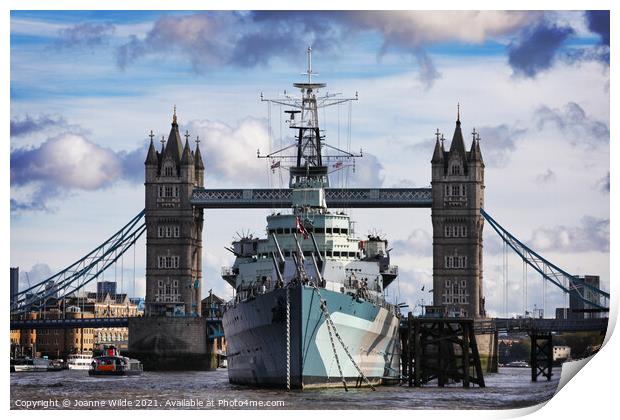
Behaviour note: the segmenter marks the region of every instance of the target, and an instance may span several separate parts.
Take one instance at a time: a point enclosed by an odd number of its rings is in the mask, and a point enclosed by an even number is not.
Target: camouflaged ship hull
[[[267,387],[286,387],[287,378],[286,311],[286,289],[277,289],[229,307],[223,315],[223,325],[227,341],[228,372],[230,383]],[[399,339],[399,319],[385,308],[347,294],[320,289],[320,296],[327,301],[327,306],[336,328],[356,363],[373,385],[396,382],[399,378],[400,344]],[[320,307],[320,299],[317,290],[308,286],[297,286],[290,288],[291,323],[290,342],[291,362],[291,387],[298,388],[340,387],[342,383],[326,323]],[[336,338],[333,337],[339,361],[348,386],[366,385]]]

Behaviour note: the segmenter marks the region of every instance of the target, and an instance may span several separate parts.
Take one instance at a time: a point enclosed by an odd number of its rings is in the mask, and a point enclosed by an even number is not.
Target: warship
[[[319,124],[319,109],[357,99],[357,92],[354,98],[343,98],[336,94],[319,94],[326,84],[312,81],[312,50],[308,47],[307,81],[292,84],[301,92],[300,96],[287,95],[277,99],[260,99],[286,106],[287,123],[295,134],[288,146],[263,157],[271,159],[271,169],[282,168],[282,159],[289,158],[290,188],[293,202],[290,211],[267,215],[267,238],[261,238],[245,235],[234,241],[229,249],[235,256],[234,265],[222,268],[222,276],[235,290],[233,299],[224,306],[223,326],[227,342],[228,375],[230,383],[266,387],[305,389],[309,388],[374,386],[399,381],[400,354],[398,306],[386,301],[385,289],[397,278],[399,268],[391,265],[387,240],[377,235],[370,235],[362,240],[355,235],[354,224],[345,212],[327,209],[324,189],[329,188],[329,170],[342,168],[347,160],[360,156],[327,144]]]

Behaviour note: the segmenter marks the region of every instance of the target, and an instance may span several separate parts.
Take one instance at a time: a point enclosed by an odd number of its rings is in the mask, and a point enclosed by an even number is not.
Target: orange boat
[[[89,370],[89,376],[119,376],[138,375],[142,373],[143,369],[142,364],[137,360],[121,356],[115,347],[111,346],[105,350],[106,354],[102,356],[94,357]]]

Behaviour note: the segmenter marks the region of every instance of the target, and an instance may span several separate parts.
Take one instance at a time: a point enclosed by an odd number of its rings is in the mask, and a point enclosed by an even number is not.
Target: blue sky
[[[605,284],[609,279],[609,16],[603,12],[295,12],[12,11],[11,18],[11,266],[19,266],[34,281],[71,263],[119,228],[143,207],[143,164],[151,128],[158,138],[169,130],[172,107],[177,104],[180,128],[201,137],[208,187],[264,187],[281,182],[255,156],[255,149],[265,150],[280,142],[279,110],[272,109],[272,139],[268,134],[267,108],[258,95],[275,96],[299,79],[306,65],[305,46],[314,45],[314,67],[330,91],[361,95],[352,110],[352,146],[364,149],[366,157],[357,162],[355,173],[342,174],[341,182],[362,186],[427,186],[430,182],[430,160],[436,127],[451,139],[458,101],[461,105],[464,133],[479,129],[486,166],[486,208],[497,220],[557,264],[574,274],[599,274]],[[430,211],[424,210],[353,210],[361,236],[375,229],[385,234],[394,247],[394,263],[401,267],[401,278],[390,292],[394,299],[428,303],[432,279]],[[220,267],[233,262],[224,248],[238,230],[248,229],[262,235],[267,211],[231,212],[212,211],[205,214],[203,290],[227,295],[231,292],[219,277]],[[485,292],[489,311],[501,313],[501,252],[493,231],[485,229]],[[323,116],[330,144],[347,137],[343,127],[347,108]],[[510,288],[518,294],[522,276],[521,263],[511,259]],[[137,256],[137,294],[144,288],[144,242]],[[541,287],[532,286],[527,308],[542,304]],[[557,296],[548,296],[548,311],[563,300]],[[509,311],[522,312],[523,301],[515,299]],[[529,272],[531,282],[541,281]]]

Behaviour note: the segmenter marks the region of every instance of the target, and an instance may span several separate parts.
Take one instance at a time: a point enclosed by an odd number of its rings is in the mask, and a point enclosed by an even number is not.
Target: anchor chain
[[[286,286],[286,368],[287,374],[286,378],[287,382],[287,391],[290,391],[291,387],[291,331],[290,297],[290,288]]]
[[[348,388],[346,382],[346,380],[343,374],[342,370],[337,353],[337,352],[331,329],[330,323],[326,322],[327,329],[337,366],[344,388],[348,393]],[[321,297],[321,308],[325,316],[326,307],[325,309],[326,304]]]
[[[370,381],[362,371],[348,350],[348,349],[343,340],[338,332],[334,323],[330,316],[329,312],[327,308],[327,303],[325,299],[323,299],[317,286],[313,286],[319,296],[321,304],[321,309],[326,322],[332,345],[338,366],[339,370],[340,370],[340,366],[337,356],[331,333],[330,326],[333,330],[334,334],[340,343],[343,349],[351,362],[361,377],[370,387],[374,392],[375,388]],[[342,378],[342,372],[340,371],[341,376]],[[345,383],[345,390],[347,388]],[[344,376],[343,381],[344,383]]]

